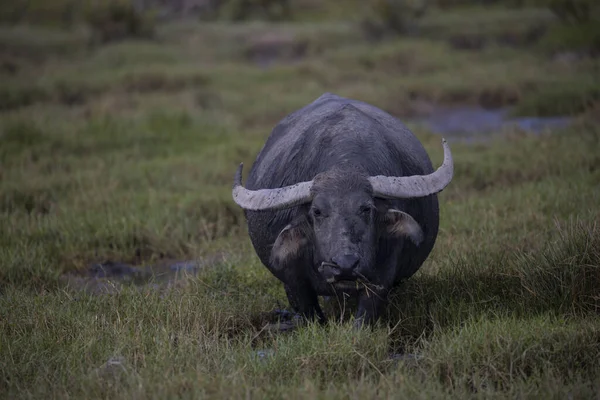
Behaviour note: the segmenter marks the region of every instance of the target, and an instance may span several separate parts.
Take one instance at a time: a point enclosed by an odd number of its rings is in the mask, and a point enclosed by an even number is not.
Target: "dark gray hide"
[[[278,188],[315,179],[313,202],[279,211],[245,211],[251,241],[262,263],[283,282],[292,307],[306,316],[325,320],[316,296],[347,292],[358,296],[357,322],[362,323],[376,320],[383,308],[389,289],[418,270],[433,248],[438,231],[439,216],[437,196],[393,200],[375,199],[367,177],[379,175],[392,176],[426,175],[433,172],[432,163],[418,139],[397,119],[372,105],[326,93],[312,103],[286,117],[275,127],[252,167],[245,186],[250,190]],[[331,274],[321,262],[332,262],[350,268],[358,262],[360,281],[369,282],[367,286],[346,281],[333,285],[326,281]],[[415,232],[391,233],[388,209],[403,211],[413,217],[412,224],[404,225]],[[275,243],[281,233],[279,241],[287,241],[286,253],[296,255],[281,263],[271,251],[282,243]],[[410,217],[396,212],[405,219]]]

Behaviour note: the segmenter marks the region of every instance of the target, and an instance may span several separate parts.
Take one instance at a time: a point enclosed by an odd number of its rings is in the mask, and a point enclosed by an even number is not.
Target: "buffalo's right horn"
[[[426,175],[403,176],[397,177],[380,176],[368,177],[373,188],[374,196],[379,197],[393,199],[422,197],[437,193],[444,189],[451,181],[453,177],[453,161],[450,149],[445,139],[441,139],[444,150],[444,159],[443,163],[437,170],[430,174]]]
[[[268,210],[280,210],[306,203],[311,201],[311,191],[313,181],[303,182],[281,188],[271,189],[248,190],[242,186],[242,177],[243,163],[241,163],[236,171],[232,193],[234,201],[243,209],[255,211]]]

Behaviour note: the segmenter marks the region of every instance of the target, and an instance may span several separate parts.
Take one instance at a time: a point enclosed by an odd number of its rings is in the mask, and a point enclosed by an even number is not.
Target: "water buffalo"
[[[418,139],[397,119],[372,105],[327,93],[308,105],[284,118],[273,130],[252,167],[245,186],[242,186],[242,163],[236,172],[233,193],[234,201],[244,209],[251,241],[262,263],[283,283],[291,306],[305,317],[326,321],[318,302],[318,295],[329,296],[345,293],[358,299],[355,324],[374,323],[384,309],[389,289],[417,271],[432,250],[438,232],[439,216],[437,194],[449,184],[453,176],[453,162],[449,147],[443,139],[444,163],[434,172],[430,159]]]

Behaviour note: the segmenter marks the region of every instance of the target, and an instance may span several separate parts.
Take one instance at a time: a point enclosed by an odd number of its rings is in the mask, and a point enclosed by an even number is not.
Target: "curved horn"
[[[298,183],[293,185],[275,189],[270,189],[248,190],[242,186],[242,177],[243,163],[241,163],[236,171],[232,193],[234,201],[241,207],[246,210],[256,211],[265,210],[279,210],[293,207],[308,202],[312,199],[311,193],[312,181]]]
[[[369,178],[375,196],[389,199],[400,198],[409,198],[422,197],[437,193],[444,189],[451,181],[453,177],[453,161],[450,149],[445,139],[441,139],[444,150],[444,160],[442,165],[434,172],[428,175],[419,175],[400,177],[375,176]]]

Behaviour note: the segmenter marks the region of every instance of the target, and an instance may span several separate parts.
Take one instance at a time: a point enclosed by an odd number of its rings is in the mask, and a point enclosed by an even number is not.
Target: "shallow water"
[[[567,127],[571,122],[571,117],[511,117],[508,109],[486,109],[482,107],[464,106],[462,107],[443,107],[437,108],[428,116],[415,122],[426,127],[434,133],[451,136],[455,135],[462,136],[472,136],[504,131],[510,129],[516,129],[528,132],[539,133],[549,129],[558,129]]]
[[[184,284],[188,278],[196,276],[201,269],[223,262],[223,255],[216,255],[205,259],[164,262],[140,266],[136,266],[124,263],[109,261],[90,265],[87,269],[73,273],[67,274],[62,277],[63,282],[72,289],[79,290],[92,294],[110,294],[118,292],[125,286],[132,286],[150,288],[161,290],[179,284]]]

